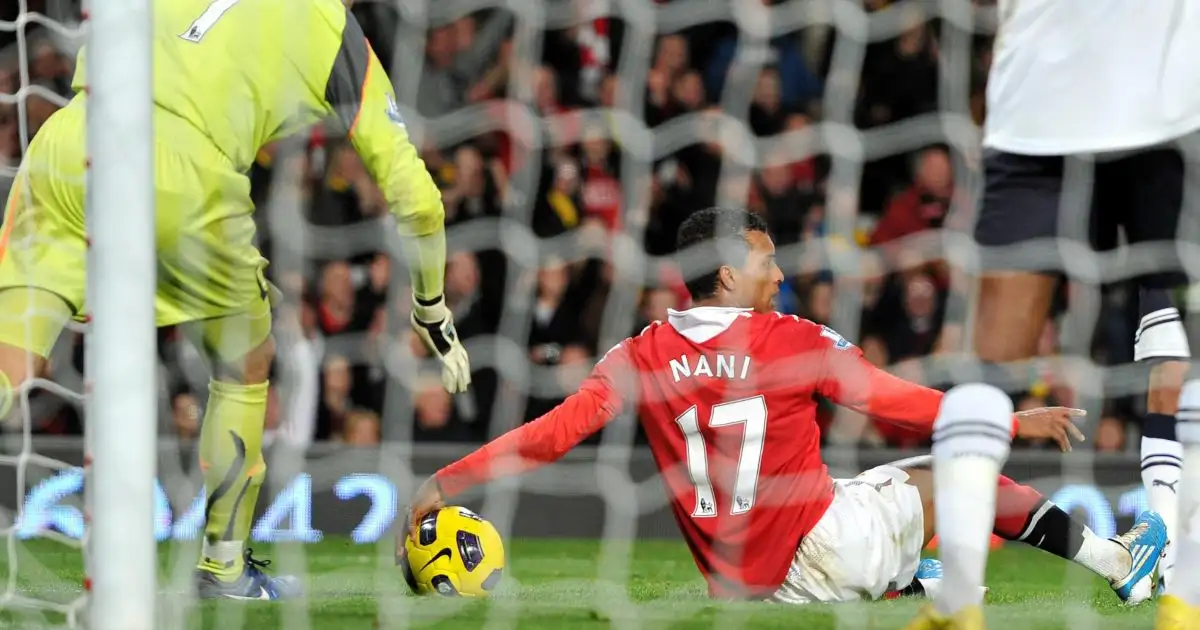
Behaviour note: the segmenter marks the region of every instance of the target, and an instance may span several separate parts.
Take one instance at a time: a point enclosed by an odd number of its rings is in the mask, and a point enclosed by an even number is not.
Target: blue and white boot
[[[932,558],[925,558],[921,560],[913,579],[922,580],[930,580],[935,579],[939,580],[943,578],[943,566],[940,560]]]
[[[936,598],[943,584],[943,565],[940,560],[932,558],[924,558],[920,563],[914,575],[913,583],[905,594],[918,596],[932,599]],[[986,595],[988,589],[985,585],[982,589],[982,594]]]
[[[290,576],[268,576],[262,569],[270,565],[270,560],[258,560],[253,558],[251,548],[244,551],[244,566],[242,574],[234,581],[224,581],[210,571],[198,568],[195,575],[199,599],[274,600],[295,598],[302,596],[302,589],[298,581]]]
[[[1124,534],[1110,539],[1120,545],[1130,554],[1131,562],[1129,573],[1121,579],[1110,581],[1111,586],[1122,602],[1129,606],[1135,606],[1153,597],[1155,584],[1154,577],[1168,543],[1167,527],[1161,517],[1156,512],[1146,511],[1138,519],[1130,530]]]
[[[932,558],[923,558],[920,563],[917,570],[914,575],[913,584],[919,586],[923,596],[929,599],[934,599],[941,587],[943,579],[943,566],[940,560]]]
[[[884,599],[895,599],[903,597],[933,598],[940,587],[943,575],[942,564],[940,560],[932,558],[925,558],[921,560],[910,584],[903,588],[890,590],[884,594]]]

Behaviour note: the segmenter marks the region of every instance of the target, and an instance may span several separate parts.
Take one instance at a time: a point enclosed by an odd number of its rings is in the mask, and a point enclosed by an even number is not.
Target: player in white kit
[[[1194,211],[1184,211],[1186,184],[1200,172],[1184,167],[1188,159],[1180,149],[1195,144],[1200,115],[1200,2],[1189,0],[1061,2],[1054,0],[999,0],[999,27],[988,86],[984,146],[986,184],[974,237],[982,248],[984,269],[974,327],[974,350],[989,369],[990,382],[1007,383],[1004,371],[993,365],[1032,358],[1062,271],[1086,274],[1097,270],[1074,267],[1088,260],[1073,253],[1073,248],[1115,249],[1121,227],[1132,246],[1125,266],[1137,269],[1141,320],[1135,340],[1135,359],[1152,364],[1147,418],[1142,445],[1143,476],[1152,510],[1162,513],[1177,547],[1191,543],[1180,536],[1176,498],[1177,485],[1183,449],[1176,440],[1175,414],[1190,355],[1184,327],[1167,291],[1187,283],[1175,246],[1175,238],[1196,239]],[[953,581],[960,596],[941,598],[914,623],[913,628],[982,628],[978,585],[962,579]],[[959,576],[982,576],[986,553],[942,558]],[[972,538],[985,550],[989,531],[957,532],[964,526],[954,518],[938,519],[939,533],[953,532],[957,538]],[[1164,598],[1160,610],[1185,609],[1200,603],[1180,596]],[[1183,576],[1193,568],[1180,566],[1177,582],[1200,583],[1200,576]],[[964,505],[945,509],[947,515],[980,507]]]

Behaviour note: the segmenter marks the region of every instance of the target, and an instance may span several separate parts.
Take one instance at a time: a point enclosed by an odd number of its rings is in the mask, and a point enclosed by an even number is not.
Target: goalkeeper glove
[[[414,295],[414,303],[411,319],[411,324],[418,337],[427,349],[442,361],[442,384],[449,393],[454,394],[466,391],[471,381],[471,376],[468,356],[460,340],[454,327],[452,314],[445,304],[444,297],[440,296],[431,301],[418,299]]]

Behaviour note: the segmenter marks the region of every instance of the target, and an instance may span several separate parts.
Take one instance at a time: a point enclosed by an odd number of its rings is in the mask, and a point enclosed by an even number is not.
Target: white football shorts
[[[785,581],[774,595],[776,601],[797,604],[878,599],[891,590],[902,588],[910,584],[919,565],[924,544],[924,521],[922,501],[917,488],[907,484],[909,474],[891,463],[864,472],[852,479],[834,479],[834,499],[827,512],[799,545]]]

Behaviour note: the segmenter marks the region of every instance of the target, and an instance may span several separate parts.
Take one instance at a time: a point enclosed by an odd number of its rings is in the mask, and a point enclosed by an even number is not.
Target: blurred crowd
[[[435,365],[405,358],[423,351],[407,331],[408,277],[388,237],[392,232],[380,192],[346,142],[322,127],[263,150],[251,175],[271,277],[287,296],[276,317],[279,352],[268,420],[272,438],[302,446],[318,440],[369,446],[385,438],[476,442],[543,413],[573,390],[611,344],[688,303],[678,266],[655,263],[637,280],[616,270],[630,239],[657,261],[671,261],[677,228],[691,211],[718,203],[737,203],[765,217],[781,250],[779,263],[787,275],[778,309],[830,325],[857,342],[871,361],[913,381],[940,385],[930,357],[966,351],[963,329],[969,285],[958,269],[929,255],[921,234],[940,229],[969,231],[979,183],[977,150],[949,142],[909,146],[865,162],[853,187],[831,179],[838,153],[805,149],[837,142],[810,132],[832,116],[863,131],[947,110],[943,41],[955,37],[962,95],[959,113],[981,123],[991,40],[922,14],[916,3],[862,0],[867,11],[902,10],[906,26],[897,37],[867,44],[861,66],[846,67],[837,31],[817,27],[757,40],[720,21],[654,37],[647,69],[622,56],[632,31],[619,19],[591,19],[540,33],[540,55],[518,50],[514,16],[499,9],[484,10],[427,28],[416,26],[386,3],[360,2],[353,8],[379,57],[388,65],[403,105],[427,121],[474,110],[462,120],[480,133],[412,124],[421,154],[443,193],[450,243],[445,293],[476,366],[473,391],[453,399],[441,389]],[[1061,359],[1063,327],[1060,318],[1046,327],[1027,391],[1016,398],[1018,409],[1053,404],[1102,406],[1103,416],[1090,425],[1092,447],[1111,452],[1134,447],[1138,396],[1084,402],[1070,386],[1072,376]],[[169,329],[162,332],[164,431],[188,438],[198,435],[207,378],[197,353]],[[1125,364],[1132,359],[1134,316],[1126,287],[1115,285],[1100,293],[1100,316],[1083,353],[1102,365]],[[27,38],[29,84],[68,98],[74,49],[36,27]],[[826,442],[864,445],[920,446],[926,437],[830,407],[823,418]],[[32,136],[57,105],[39,90],[26,97],[23,118],[14,105],[0,105],[0,161],[11,167],[20,162],[22,134]],[[624,114],[659,132],[690,115],[698,121],[688,143],[654,148],[657,158],[646,164],[630,154],[617,120]],[[81,423],[72,408],[44,404],[35,421],[41,433],[76,433]],[[8,54],[0,71],[0,90],[12,94],[20,87],[17,55]],[[823,111],[851,84],[852,113]],[[80,366],[82,352],[76,338],[55,364]],[[780,136],[781,142],[739,143],[731,118],[757,139]],[[1058,309],[1089,288],[1065,281]],[[69,11],[70,2],[29,1],[30,9]],[[13,19],[15,2],[2,2],[0,19]],[[523,239],[509,224],[523,225],[540,240]],[[12,32],[0,34],[7,52],[16,48]],[[617,108],[622,114],[600,115],[593,108]]]

